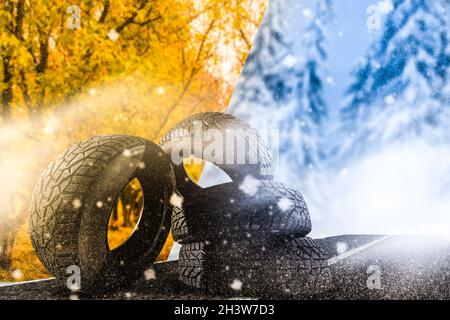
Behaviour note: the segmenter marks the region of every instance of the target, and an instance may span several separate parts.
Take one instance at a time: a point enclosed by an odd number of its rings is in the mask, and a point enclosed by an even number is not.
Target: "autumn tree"
[[[92,135],[115,133],[135,134],[156,140],[172,125],[184,117],[196,112],[210,110],[224,111],[266,6],[266,0],[201,1],[163,0],[93,0],[70,3],[60,0],[48,1],[0,0],[0,89],[2,102],[0,114],[3,124],[0,128],[0,181],[10,181],[9,185],[0,186],[0,241],[4,244],[5,260],[9,259],[14,237],[4,242],[7,232],[1,230],[16,230],[18,225],[23,223],[27,211],[26,206],[37,178],[48,163],[60,152],[69,146]]]

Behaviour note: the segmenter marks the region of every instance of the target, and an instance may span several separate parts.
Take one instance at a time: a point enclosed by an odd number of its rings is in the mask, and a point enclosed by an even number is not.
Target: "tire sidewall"
[[[79,240],[79,260],[82,277],[82,288],[87,288],[91,291],[97,287],[103,288],[122,286],[138,277],[156,259],[166,240],[169,232],[171,207],[169,200],[175,186],[173,172],[169,160],[157,146],[150,143],[131,149],[133,155],[128,157],[120,154],[109,162],[101,173],[92,189],[91,195],[87,199],[81,218]],[[143,211],[136,230],[124,244],[114,250],[110,250],[107,239],[109,219],[116,199],[125,186],[136,177],[138,179],[144,192],[144,204]],[[139,168],[138,163],[146,164],[144,169]],[[98,206],[99,202],[104,205]]]

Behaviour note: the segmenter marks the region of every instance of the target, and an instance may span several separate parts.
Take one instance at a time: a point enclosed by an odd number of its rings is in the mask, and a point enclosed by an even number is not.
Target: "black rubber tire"
[[[175,189],[175,179],[170,161],[166,155],[156,144],[138,137],[118,135],[91,138],[70,148],[48,166],[36,186],[32,200],[30,212],[30,233],[33,246],[39,258],[47,269],[63,284],[70,275],[66,273],[69,266],[76,265],[81,269],[81,291],[92,292],[126,285],[141,276],[145,270],[156,258],[164,245],[170,229],[170,214],[172,210],[170,198]],[[137,228],[128,240],[118,248],[110,251],[107,241],[107,231],[110,214],[116,199],[123,188],[134,178],[138,178],[144,193],[144,209]]]
[[[327,265],[328,254],[312,239],[306,237],[302,238],[282,238],[272,235],[264,240],[252,239],[233,241],[225,243],[216,243],[202,242],[183,245],[180,251],[179,266],[180,280],[185,284],[192,287],[204,289],[208,292],[219,294],[244,295],[263,297],[282,297],[309,298],[330,288],[332,281],[331,269]],[[241,283],[241,288],[232,288],[232,284],[237,281]]]
[[[240,185],[236,183],[229,183],[200,190],[192,194],[190,198],[185,200],[182,207],[174,207],[172,218],[172,233],[174,240],[183,243],[197,242],[246,233],[270,232],[284,235],[301,237],[307,235],[311,230],[311,222],[307,206],[301,194],[290,186],[277,182],[260,180],[252,182],[258,185],[257,191],[253,194],[249,194],[240,189]],[[279,202],[284,200],[290,207],[288,208],[280,208]]]
[[[190,179],[185,170],[182,159],[195,155],[198,159],[200,158],[216,165],[228,174],[233,181],[242,181],[245,177],[249,175],[257,179],[272,180],[273,176],[272,157],[270,151],[259,136],[256,130],[252,128],[246,123],[232,115],[218,112],[207,112],[194,115],[185,119],[174,126],[160,141],[161,148],[171,157],[177,181],[177,187],[182,196],[188,199],[191,194],[200,188],[197,184]],[[212,142],[207,135],[215,132],[220,133],[222,137],[226,137],[227,130],[240,130],[243,134],[239,134],[237,140],[247,144],[245,152],[245,163],[241,164],[237,163],[228,164],[224,163],[218,163],[214,156],[210,156],[204,154]],[[226,139],[224,138],[222,146],[225,151],[223,157],[225,161],[227,152],[232,152],[235,156],[237,148],[226,148]],[[197,137],[199,128],[203,134],[201,137]],[[257,159],[256,163],[250,163],[249,159]],[[196,155],[197,150],[201,151],[201,155]]]

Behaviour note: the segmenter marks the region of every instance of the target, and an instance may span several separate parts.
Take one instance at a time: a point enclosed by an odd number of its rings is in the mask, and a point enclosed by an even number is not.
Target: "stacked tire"
[[[272,161],[269,150],[255,130],[242,121],[230,115],[219,113],[202,113],[186,119],[174,127],[161,141],[160,146],[172,159],[179,193],[183,199],[182,203],[174,206],[171,223],[173,239],[182,244],[179,260],[179,270],[180,280],[187,285],[222,294],[278,295],[309,296],[326,288],[331,276],[327,264],[327,255],[313,239],[305,237],[312,229],[308,209],[302,195],[290,186],[272,181]],[[190,180],[180,159],[200,158],[217,166],[232,178],[233,182],[202,188]],[[232,136],[238,141],[231,145],[223,139],[215,147],[214,154],[202,152],[211,148],[211,132],[220,133],[225,137],[234,130]],[[226,159],[246,159],[245,163],[227,162]],[[238,150],[235,145],[247,146]]]

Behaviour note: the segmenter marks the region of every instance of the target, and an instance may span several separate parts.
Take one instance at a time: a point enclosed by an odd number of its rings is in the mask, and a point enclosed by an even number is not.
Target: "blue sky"
[[[344,93],[353,80],[352,76],[352,72],[356,67],[358,63],[365,55],[372,42],[377,35],[376,31],[372,33],[368,32],[367,23],[368,15],[366,11],[369,6],[377,3],[379,0],[333,0],[334,15],[333,20],[328,24],[329,37],[327,45],[328,59],[326,66],[327,73],[334,80],[333,84],[325,83],[325,98],[331,110],[336,110],[342,102]],[[287,29],[292,30],[293,34],[285,35],[289,38],[295,40],[296,35],[293,33],[302,28],[301,25],[305,20],[302,11],[309,8],[313,9],[314,1],[300,0],[296,0],[295,5],[286,5],[284,9],[287,23]],[[299,47],[295,49],[301,56],[302,48]]]
[[[328,71],[334,80],[334,85],[329,85],[325,91],[325,97],[330,108],[337,108],[342,100],[343,94],[351,83],[353,79],[351,75],[357,64],[365,55],[375,35],[369,33],[366,23],[368,16],[366,12],[367,8],[377,2],[373,0],[339,0],[334,2],[335,17],[329,30],[328,56]]]

